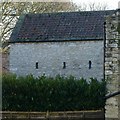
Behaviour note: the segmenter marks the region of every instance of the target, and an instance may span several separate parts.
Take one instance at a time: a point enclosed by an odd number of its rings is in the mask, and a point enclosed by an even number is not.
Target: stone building
[[[114,11],[110,10],[108,11],[97,11],[75,12],[67,12],[55,13],[33,14],[27,14],[20,17],[10,38],[10,44],[11,42],[10,51],[10,71],[19,75],[23,75],[32,74],[38,76],[45,74],[48,76],[54,76],[59,74],[65,76],[73,75],[78,78],[82,77],[87,78],[94,77],[98,79],[102,79],[104,75],[104,23],[106,15],[110,15],[114,13]]]
[[[118,91],[120,91],[120,9],[118,9],[112,16],[108,16],[106,20],[106,36],[105,53],[105,78],[107,82],[107,88],[108,94],[114,93]],[[120,95],[117,95],[117,96],[110,98],[106,101],[106,105],[105,107],[106,111],[105,118],[106,116],[106,120],[120,120]]]

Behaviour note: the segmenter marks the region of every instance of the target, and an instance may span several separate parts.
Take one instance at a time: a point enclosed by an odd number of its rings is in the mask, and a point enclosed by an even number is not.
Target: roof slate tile
[[[92,40],[98,39],[96,40],[103,39],[104,29],[103,30],[105,18],[106,15],[108,15],[112,14],[116,11],[112,10],[107,10],[109,11],[94,11],[76,12],[69,12],[53,13],[35,14],[27,14],[21,17],[20,17],[10,38],[10,42],[35,42],[52,41],[71,40],[87,40],[94,39]]]

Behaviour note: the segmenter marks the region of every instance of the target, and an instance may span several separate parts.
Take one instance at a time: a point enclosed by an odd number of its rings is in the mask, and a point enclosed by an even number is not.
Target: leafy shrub
[[[44,75],[37,78],[35,78],[31,75],[29,75],[25,77],[17,77],[16,75],[6,74],[8,75],[3,75],[2,87],[3,99],[2,97],[3,105],[3,110],[8,111],[48,111],[46,110],[53,111],[57,111],[78,110],[82,110],[99,109],[103,108],[105,103],[104,99],[103,99],[105,95],[105,83],[106,82],[102,81],[101,82],[91,78],[89,82],[83,78],[79,80],[72,76],[68,77],[56,76],[55,78],[47,77]]]

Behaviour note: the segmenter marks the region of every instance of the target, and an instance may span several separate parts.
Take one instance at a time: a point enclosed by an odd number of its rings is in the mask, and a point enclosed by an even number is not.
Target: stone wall
[[[110,94],[120,90],[120,31],[119,33],[120,25],[119,27],[120,20],[119,9],[114,15],[107,17],[106,26],[106,36],[105,53],[105,78],[107,82],[107,86],[108,94]],[[105,110],[106,108],[106,115],[105,113],[106,120],[120,120],[120,95],[116,96],[107,100]]]
[[[4,73],[8,73],[9,71],[9,53],[5,52],[1,52],[0,55],[0,74]]]
[[[87,78],[94,77],[99,79],[100,81],[103,77],[103,65],[104,61],[103,52],[103,41],[75,41],[73,42],[50,42],[30,43],[19,43],[11,44],[10,51],[10,71],[17,74],[18,75],[26,75],[31,73],[36,76],[39,76],[45,74],[49,76],[55,77],[54,76],[59,74],[63,76],[67,76],[72,75],[78,78],[82,77]],[[90,64],[90,60],[91,62],[91,67]]]

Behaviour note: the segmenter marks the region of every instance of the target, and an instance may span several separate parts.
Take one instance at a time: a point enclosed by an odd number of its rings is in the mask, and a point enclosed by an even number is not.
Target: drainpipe
[[[104,36],[103,35],[104,42],[103,40],[104,44],[104,49],[103,47],[104,50],[104,52],[103,55],[104,53],[103,58],[104,56],[103,61],[103,65],[104,63],[103,68],[104,66],[103,71],[103,78],[105,81],[105,56],[106,44],[106,22],[104,22],[104,34],[103,32]]]
[[[103,43],[104,41],[103,45],[104,44],[103,48],[104,52],[103,50],[104,54],[103,52],[103,79],[105,82],[105,57],[106,45],[106,22],[104,22],[104,29],[103,27],[104,31],[103,30],[104,34],[103,32],[104,37],[103,35]],[[105,108],[102,110],[104,110],[104,114],[105,112]],[[104,120],[105,120],[105,114],[104,115]],[[106,89],[106,88],[105,87],[105,89]]]

